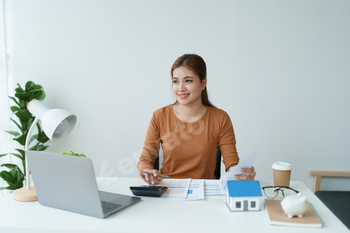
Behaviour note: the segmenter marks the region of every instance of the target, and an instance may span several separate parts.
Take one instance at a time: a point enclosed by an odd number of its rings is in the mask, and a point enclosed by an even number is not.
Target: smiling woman
[[[174,106],[174,111],[178,118],[185,122],[190,122],[199,119],[204,112],[206,107],[202,103],[201,95],[203,95],[203,91],[206,86],[206,79],[200,80],[197,74],[190,69],[184,66],[176,68],[173,72],[173,85],[172,85],[174,96],[176,97],[177,101]],[[187,111],[187,119],[182,113],[180,109],[180,105],[184,110],[191,108],[191,112]]]
[[[237,165],[239,160],[236,148],[236,140],[231,120],[226,112],[213,106],[208,99],[207,88],[207,78],[206,65],[204,61],[200,56],[193,54],[185,54],[176,60],[171,69],[172,83],[173,93],[177,101],[173,104],[164,107],[155,111],[148,128],[144,145],[138,165],[139,176],[146,182],[152,184],[159,183],[163,178],[157,175],[161,173],[173,178],[214,179],[215,177],[214,173],[216,166],[216,157],[218,149],[220,148],[225,166],[227,172],[229,168]],[[161,144],[164,158],[160,171],[153,169],[155,160]],[[245,175],[237,176],[236,179],[244,180],[249,179],[254,179],[255,175],[254,167],[243,170]]]
[[[187,71],[190,76],[188,78],[192,81],[198,81],[204,86],[201,95],[202,105],[207,106],[213,107],[213,106],[209,100],[206,86],[207,80],[207,70],[205,61],[199,56],[194,54],[185,54],[177,59],[174,63],[171,69],[171,74],[173,78],[173,79],[178,77],[176,76],[182,74],[179,72],[183,71],[183,72]],[[178,98],[175,103],[176,105],[178,102]],[[173,92],[174,90],[174,86],[177,86],[173,84]],[[178,68],[183,68],[179,71]],[[176,74],[174,71],[177,70]],[[196,79],[198,78],[199,80]],[[174,84],[174,79],[173,82]]]

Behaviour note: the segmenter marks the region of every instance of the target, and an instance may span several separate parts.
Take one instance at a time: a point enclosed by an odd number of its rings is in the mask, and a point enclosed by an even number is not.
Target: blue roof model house
[[[239,181],[233,180],[235,181],[227,181],[226,191],[227,199],[226,203],[230,211],[256,211],[260,210],[260,200],[262,196],[261,188],[260,186],[260,182],[255,180],[251,181]]]

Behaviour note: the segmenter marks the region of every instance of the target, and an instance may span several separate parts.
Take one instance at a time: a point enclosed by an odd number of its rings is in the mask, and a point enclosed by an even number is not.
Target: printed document
[[[237,166],[233,167],[231,167],[229,171],[221,176],[220,180],[222,181],[224,187],[224,189],[228,180],[236,180],[234,177],[234,175],[239,175],[244,174],[239,170],[242,168],[249,168],[252,166],[257,155],[257,151],[256,153],[246,155],[240,158],[239,164]]]
[[[192,178],[189,188],[187,198],[184,200],[199,200],[204,199],[204,181],[203,179],[197,180],[198,179],[194,180]]]
[[[167,186],[168,190],[159,198],[147,197],[141,197],[143,198],[159,200],[175,200],[186,199],[187,197],[189,188],[191,183],[191,179],[164,179],[158,184],[155,185],[158,186]],[[144,185],[148,185],[150,184],[144,183]]]
[[[221,180],[217,180],[211,179],[213,180],[205,180],[204,183],[204,193],[206,196],[211,195],[222,195],[224,194],[222,186]]]

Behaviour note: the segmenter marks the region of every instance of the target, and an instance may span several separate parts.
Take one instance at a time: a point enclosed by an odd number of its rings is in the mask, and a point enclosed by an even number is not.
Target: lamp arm
[[[29,150],[29,145],[30,139],[32,132],[39,120],[39,119],[40,118],[36,117],[31,126],[27,134],[26,140],[25,143],[25,148],[24,146],[25,151]],[[26,188],[29,189],[30,189],[30,176],[29,167],[28,163],[27,156],[25,156],[25,166],[26,170],[25,174],[26,178]]]

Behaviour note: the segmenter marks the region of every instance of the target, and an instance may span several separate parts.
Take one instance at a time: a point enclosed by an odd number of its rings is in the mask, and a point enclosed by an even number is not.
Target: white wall
[[[11,141],[9,135],[4,131],[10,129],[9,115],[9,107],[8,90],[7,75],[6,50],[4,28],[3,5],[4,4],[0,3],[0,154],[8,153],[11,149]],[[0,157],[0,164],[8,163],[12,162],[11,156]],[[4,187],[8,186],[6,182],[2,179],[0,179],[0,187]],[[0,172],[7,169],[0,166]],[[0,191],[0,198],[6,192]]]
[[[350,34],[350,1],[253,1],[238,4],[239,12],[237,26],[238,44],[238,71],[234,88],[237,105],[231,107],[236,127],[236,132],[241,140],[238,147],[242,153],[252,148],[258,150],[260,154],[257,160],[257,165],[264,179],[270,170],[270,165],[275,159],[290,162],[293,166],[292,179],[302,180],[311,188],[314,181],[308,175],[308,170],[350,170],[349,147],[350,116],[349,105],[350,69],[349,65],[350,57],[350,48],[349,44]]]
[[[50,107],[63,108],[75,113],[78,117],[76,128],[64,141],[50,145],[49,151],[58,152],[71,150],[83,152],[93,159],[97,176],[137,176],[136,162],[153,111],[174,101],[171,93],[170,68],[175,59],[185,53],[197,53],[206,60],[208,68],[208,89],[213,103],[228,112],[233,122],[236,132],[239,155],[259,151],[255,165],[258,172],[257,179],[272,179],[271,163],[277,160],[289,162],[293,165],[292,179],[304,181],[311,189],[314,180],[308,175],[308,170],[349,170],[349,96],[346,90],[349,86],[350,32],[350,1],[331,1],[320,0],[300,1],[180,1],[142,0],[108,1],[103,0],[73,1],[16,0],[8,2],[8,32],[10,36],[11,75],[9,79],[9,89],[30,80],[43,85],[47,95],[45,102]]]

